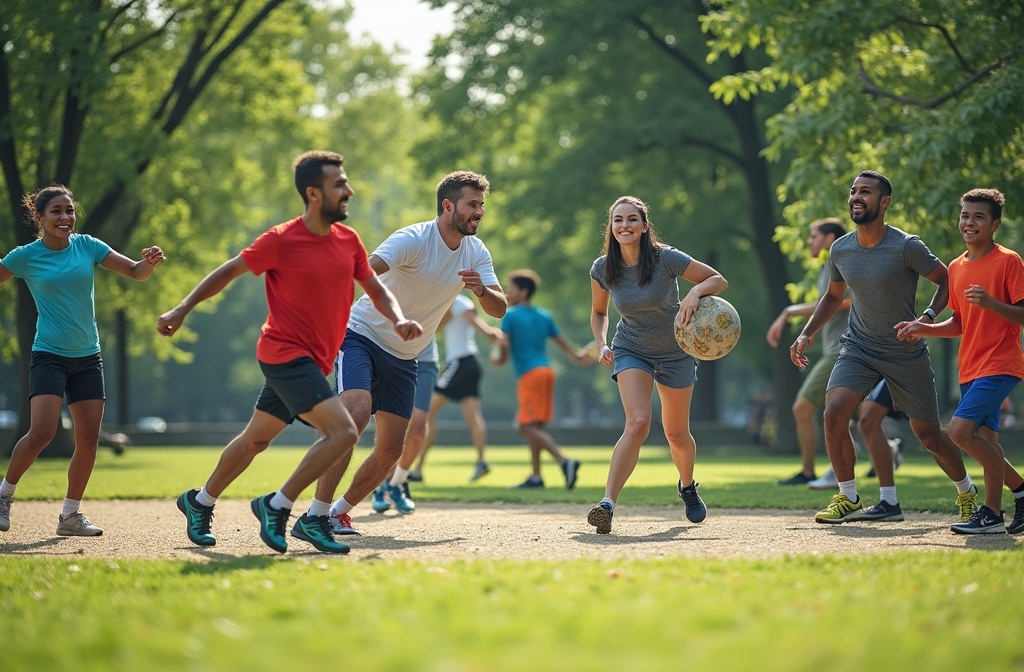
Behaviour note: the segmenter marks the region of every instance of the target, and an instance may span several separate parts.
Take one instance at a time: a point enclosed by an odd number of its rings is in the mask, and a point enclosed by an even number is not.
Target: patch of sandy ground
[[[899,551],[954,551],[1011,549],[1024,544],[1024,535],[953,535],[948,526],[956,520],[952,514],[906,512],[906,522],[815,524],[812,511],[742,510],[711,510],[707,520],[697,526],[686,521],[681,507],[619,506],[611,535],[597,535],[586,521],[589,504],[475,504],[423,501],[412,515],[376,514],[364,503],[353,511],[353,524],[363,535],[343,538],[351,547],[350,560],[446,562],[479,559],[540,560],[666,558],[747,558],[770,559],[799,554],[834,555],[881,554]],[[212,528],[218,540],[214,548],[199,548],[187,540],[183,517],[172,500],[86,501],[83,510],[105,533],[95,538],[56,537],[55,531],[60,502],[14,501],[11,530],[0,533],[0,553],[33,557],[124,559],[230,560],[252,555],[277,555],[259,540],[258,525],[247,500],[221,500],[217,505]],[[289,555],[324,557],[305,542],[289,537]]]

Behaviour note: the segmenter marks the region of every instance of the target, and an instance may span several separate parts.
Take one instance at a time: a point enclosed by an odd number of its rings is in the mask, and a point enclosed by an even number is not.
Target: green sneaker
[[[287,544],[284,533],[284,529],[291,512],[290,509],[275,509],[268,504],[275,493],[273,493],[251,500],[251,506],[252,511],[259,521],[261,526],[260,535],[261,540],[274,550],[280,553],[286,552]]]
[[[204,507],[194,499],[199,490],[192,489],[179,496],[176,501],[177,507],[186,517],[187,525],[186,530],[189,540],[196,545],[209,547],[216,545],[216,538],[211,532],[211,527],[213,515],[213,507]]]
[[[291,536],[309,542],[318,550],[326,553],[347,554],[350,550],[349,546],[335,541],[329,523],[329,516],[311,516],[307,513],[299,517],[290,532]]]
[[[966,523],[970,521],[978,509],[977,500],[978,487],[973,484],[968,492],[959,494],[956,499],[956,505],[959,511],[961,522]]]
[[[858,501],[855,503],[851,502],[846,495],[841,493],[833,496],[831,502],[826,508],[815,515],[815,522],[821,523],[834,524],[846,522],[855,519],[851,514],[863,510],[862,499],[858,497]]]

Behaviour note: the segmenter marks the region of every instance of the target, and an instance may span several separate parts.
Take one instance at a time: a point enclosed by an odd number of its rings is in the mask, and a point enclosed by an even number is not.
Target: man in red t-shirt
[[[945,322],[929,325],[918,322],[904,322],[897,325],[900,340],[925,336],[950,337],[962,336],[958,357],[961,400],[949,425],[949,434],[953,441],[982,465],[985,479],[985,502],[968,521],[952,525],[952,531],[960,534],[1017,533],[1024,531],[1024,479],[1006,459],[999,443],[1000,407],[1007,396],[1024,376],[1024,351],[1021,344],[1021,326],[1024,322],[1024,262],[1018,254],[995,243],[992,237],[1000,225],[1005,196],[996,189],[973,189],[962,196],[959,229],[967,247],[966,252],[949,264],[949,304],[954,314]],[[1015,516],[1009,526],[1005,525],[1000,505],[1004,483],[1015,495]]]
[[[234,279],[246,273],[265,274],[268,315],[257,344],[257,360],[266,379],[247,427],[223,451],[219,462],[203,488],[186,491],[176,501],[186,518],[188,539],[199,546],[213,546],[217,541],[211,530],[214,503],[226,488],[296,417],[322,434],[279,491],[252,500],[251,507],[261,526],[260,539],[279,553],[288,550],[284,530],[296,498],[342,456],[351,452],[358,438],[357,427],[327,378],[345,335],[354,293],[354,281],[358,282],[377,309],[393,323],[396,333],[405,340],[421,335],[421,325],[405,318],[393,294],[381,284],[369,264],[365,248],[355,230],[341,224],[348,214],[347,203],[353,192],[342,167],[343,157],[332,152],[312,151],[299,156],[294,163],[295,184],[306,206],[304,215],[265,231],[247,248],[203,279],[176,308],[160,316],[157,327],[160,335],[173,336],[195,305],[220,293]],[[290,534],[326,553],[348,553],[349,547],[334,540],[327,516],[304,515],[297,519]]]

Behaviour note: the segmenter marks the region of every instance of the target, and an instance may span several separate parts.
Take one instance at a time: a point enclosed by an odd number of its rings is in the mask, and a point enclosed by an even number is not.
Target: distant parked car
[[[166,431],[167,427],[167,423],[163,418],[154,416],[148,416],[139,418],[136,424],[138,431],[143,432],[162,433]]]
[[[7,429],[16,427],[18,418],[17,412],[12,410],[0,410],[0,429]]]

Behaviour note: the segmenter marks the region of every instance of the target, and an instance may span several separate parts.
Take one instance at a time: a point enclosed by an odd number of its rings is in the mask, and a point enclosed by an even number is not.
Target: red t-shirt
[[[993,251],[974,261],[968,260],[965,253],[949,263],[949,307],[959,316],[963,333],[958,355],[959,380],[961,384],[989,376],[1008,375],[1024,379],[1024,351],[1021,344],[1021,326],[1012,323],[993,312],[963,300],[964,290],[973,285],[980,285],[993,299],[1014,305],[1024,299],[1024,262],[1018,254],[997,244]]]
[[[300,217],[266,230],[241,254],[242,259],[255,275],[266,273],[266,289],[268,316],[257,344],[257,360],[267,364],[282,364],[304,356],[310,356],[326,376],[330,373],[344,337],[354,296],[354,282],[369,279],[374,274],[368,262],[366,250],[355,230],[338,223],[333,224],[328,236],[319,236],[308,230]]]

